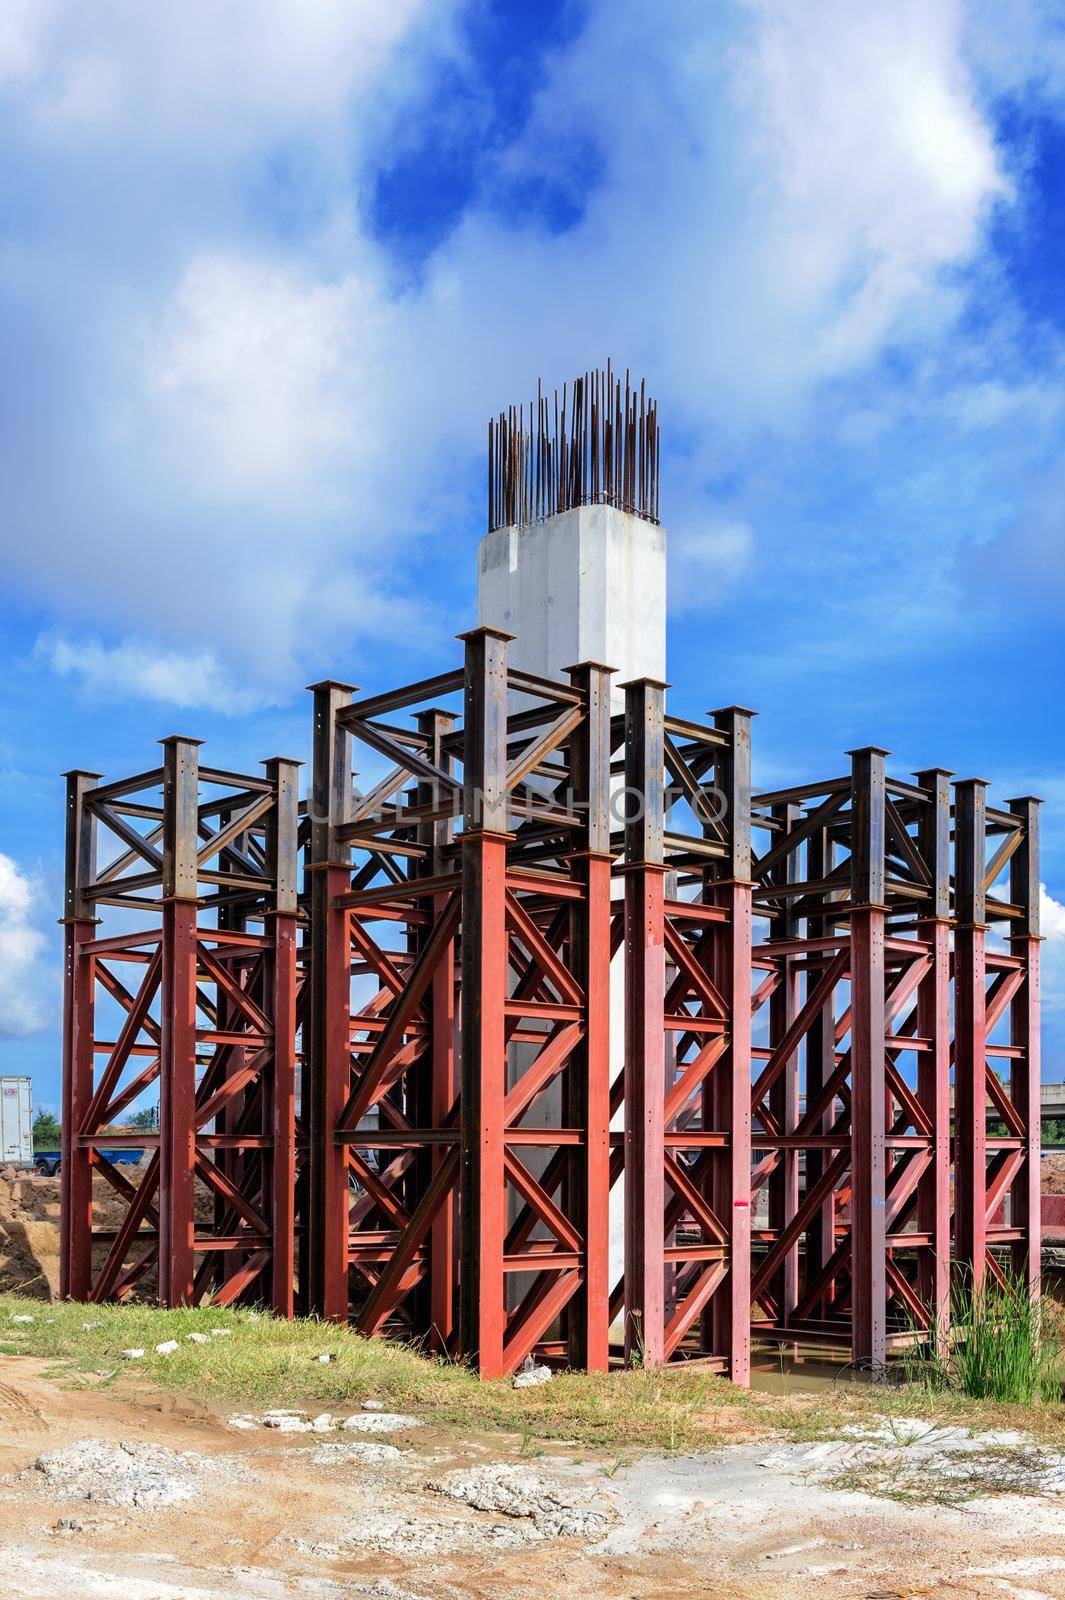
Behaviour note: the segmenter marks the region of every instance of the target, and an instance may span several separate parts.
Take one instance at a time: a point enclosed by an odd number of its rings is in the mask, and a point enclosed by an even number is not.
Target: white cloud
[[[59,0],[6,0],[0,11],[0,88],[21,88],[32,81],[37,68],[48,27]]]
[[[101,0],[88,11],[74,0],[6,0],[0,31],[0,67],[10,60],[9,78],[27,95],[29,113],[45,128],[63,130],[77,123],[96,130],[118,131],[125,122],[134,123],[145,139],[180,137],[207,144],[220,134],[229,148],[260,141],[264,119],[277,128],[308,120],[319,126],[343,114],[350,96],[374,81],[425,8],[424,0],[318,0],[310,7],[298,0],[260,0],[256,5],[222,5],[213,0],[187,0],[179,7],[144,6],[137,0]],[[98,90],[85,98],[78,89],[93,81]],[[436,25],[443,28],[451,10],[445,4]]]
[[[42,234],[40,273],[26,261],[19,282],[48,339],[85,361],[66,388],[92,396],[69,420],[55,417],[52,386],[41,384],[41,428],[68,428],[66,471],[39,463],[17,515],[34,533],[13,543],[13,575],[66,619],[91,606],[105,635],[180,639],[185,665],[133,669],[146,684],[200,681],[213,704],[234,698],[229,673],[274,694],[366,637],[422,645],[442,629],[411,627],[413,578],[387,578],[434,538],[448,543],[458,572],[472,573],[472,527],[479,508],[483,419],[491,409],[611,353],[646,372],[662,401],[667,443],[666,494],[682,570],[697,572],[699,593],[717,593],[750,570],[753,521],[742,509],[701,517],[721,474],[761,473],[781,442],[833,424],[815,410],[827,385],[869,370],[899,341],[922,353],[930,368],[965,299],[954,274],[979,255],[989,210],[1012,195],[967,58],[966,16],[957,0],[907,0],[870,11],[839,0],[663,3],[650,28],[642,0],[596,0],[575,38],[548,58],[528,124],[486,168],[464,215],[417,276],[402,273],[374,238],[364,203],[374,169],[404,140],[434,53],[454,48],[454,6],[277,0],[248,11],[201,1],[168,10],[111,0],[100,11],[62,5],[46,34],[24,99],[33,131],[50,113],[49,136],[95,199],[91,220],[70,195],[71,261],[88,262],[87,325],[48,295],[64,210]],[[577,222],[561,233],[495,206],[506,185],[570,189],[586,151],[596,172]],[[296,152],[315,206],[289,236],[249,222],[277,161]],[[115,137],[98,157],[54,108],[87,103]],[[98,647],[78,644],[79,672],[102,694],[115,681]],[[226,587],[226,628],[206,596],[215,577]],[[328,598],[342,574],[355,601],[342,612]],[[16,476],[31,474],[32,450],[20,450]]]
[[[791,274],[811,310],[822,309],[818,354],[830,370],[870,355],[902,314],[939,292],[939,271],[972,256],[990,203],[1010,194],[962,52],[964,10],[960,0],[910,0],[884,7],[855,7],[846,0],[821,0],[799,7],[776,0],[750,0],[761,25],[747,55],[744,89],[762,138],[773,151]]]
[[[359,406],[381,376],[376,352],[383,316],[377,284],[348,275],[336,283],[310,281],[286,267],[231,256],[213,255],[194,258],[184,273],[158,334],[146,349],[147,383],[167,402],[174,422],[183,432],[183,448],[198,474],[216,485],[258,493],[303,482],[331,465],[340,453],[365,462],[367,452],[359,433]]]
[[[670,567],[670,607],[675,613],[712,607],[721,601],[727,591],[748,569],[754,550],[754,534],[750,526],[738,521],[718,522],[711,516],[695,516],[671,527],[669,545]]]
[[[1040,993],[1044,1019],[1046,1065],[1043,1075],[1060,1078],[1061,1073],[1055,1069],[1054,1054],[1061,1049],[1062,1020],[1065,1016],[1065,905],[1050,894],[1045,885],[1040,885],[1040,928],[1043,940],[1040,950]]]
[[[11,857],[0,853],[0,1039],[22,1038],[40,1030],[47,1022],[41,998],[42,976],[38,967],[47,942],[44,934],[32,922],[37,909],[35,887]]]
[[[34,654],[60,676],[75,678],[93,699],[145,699],[181,707],[204,707],[227,713],[245,712],[270,701],[236,684],[208,649],[195,654],[161,650],[132,638],[109,648],[96,639],[72,640],[55,635],[40,638]]]
[[[1065,942],[1065,906],[1051,895],[1044,884],[1040,884],[1040,930],[1044,939],[1051,942]]]

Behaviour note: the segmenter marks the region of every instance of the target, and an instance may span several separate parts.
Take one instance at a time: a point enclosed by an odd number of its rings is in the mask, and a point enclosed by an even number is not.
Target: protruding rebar
[[[657,524],[659,517],[658,475],[659,439],[656,403],[647,395],[644,381],[635,386],[626,370],[624,388],[608,363],[605,371],[597,370],[579,377],[554,395],[552,424],[551,406],[538,381],[536,403],[530,402],[527,418],[523,407],[511,407],[488,423],[488,530],[504,526],[526,525],[582,504],[610,504]]]

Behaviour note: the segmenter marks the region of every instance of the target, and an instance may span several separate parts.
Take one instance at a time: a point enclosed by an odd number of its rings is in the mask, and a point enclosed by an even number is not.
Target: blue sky
[[[1065,158],[1065,38],[1057,6],[1012,0],[1009,29],[990,3],[757,0],[545,0],[537,6],[481,0],[264,0],[257,6],[146,7],[137,0],[9,0],[0,17],[0,124],[6,175],[0,206],[0,456],[5,597],[0,625],[0,1072],[32,1071],[39,1102],[56,1099],[62,769],[143,770],[156,737],[193,732],[229,767],[308,750],[307,682],[332,674],[372,688],[438,670],[458,655],[452,635],[472,620],[475,543],[483,530],[484,421],[493,410],[610,356],[645,375],[659,398],[664,437],[663,508],[671,549],[670,677],[683,712],[736,701],[756,707],[756,775],[769,785],[828,774],[854,744],[886,744],[900,773],[933,763],[994,779],[996,796],[1044,795],[1048,1075],[1065,1040],[1065,749],[1061,710]]]

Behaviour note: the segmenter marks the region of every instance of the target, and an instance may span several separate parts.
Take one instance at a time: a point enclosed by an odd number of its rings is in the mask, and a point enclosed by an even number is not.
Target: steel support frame
[[[1033,797],[1015,798],[1004,813],[988,806],[985,780],[969,779],[955,783],[957,926],[955,941],[955,1134],[956,1156],[954,1251],[958,1280],[965,1286],[1001,1285],[1011,1269],[1036,1297],[1040,1289],[1039,1121],[1039,801]],[[987,931],[998,923],[1006,926],[1007,951],[987,941]],[[988,1115],[1004,1124],[1004,1134],[988,1134]],[[1009,1063],[1005,1080],[994,1066],[1000,1059]],[[1008,899],[1002,900],[998,882],[1006,879]]]
[[[623,1309],[625,1360],[696,1360],[747,1383],[752,1341],[849,1343],[854,1361],[875,1368],[915,1334],[943,1347],[949,1335],[951,1249],[960,1275],[977,1283],[1011,1268],[1039,1293],[1039,1048],[1038,801],[1024,796],[995,811],[980,779],[954,784],[943,768],[895,781],[876,747],[853,752],[847,777],[750,800],[750,712],[726,707],[708,727],[667,717],[664,685],[644,679],[626,686],[624,833],[611,836],[610,796],[619,719],[610,719],[610,668],[582,662],[559,684],[514,671],[505,634],[483,628],[465,636],[465,669],[363,702],[337,682],[315,685],[314,773],[306,820],[299,824],[295,762],[273,760],[263,781],[205,768],[196,739],[166,739],[162,768],[110,785],[81,770],[67,775],[61,1288],[67,1297],[105,1299],[156,1286],[162,1304],[249,1300],[423,1340],[498,1377],[528,1356],[602,1371],[613,1310]],[[160,1133],[136,1137],[156,1153],[137,1186],[107,1159],[101,1130],[159,1079]],[[412,783],[385,824],[351,785],[354,737],[398,763],[373,793],[381,804]],[[609,1079],[610,958],[625,940],[625,1065],[612,1094]],[[625,1170],[625,1277],[612,1297],[607,1276],[610,1185]],[[92,1175],[102,1176],[128,1205],[119,1230],[93,1230]],[[150,929],[110,936],[100,919],[107,906],[143,907]],[[118,836],[120,857],[97,868],[99,829]],[[702,817],[698,798],[712,774],[722,814]],[[117,1037],[101,1041],[98,998],[105,990]],[[768,1042],[752,1049],[752,1016],[768,1007]],[[420,706],[408,731],[381,720],[389,711]],[[752,1201],[767,1191],[769,1228],[752,1228]],[[611,912],[611,872],[623,875],[623,918]],[[304,900],[297,896],[297,829],[306,846]],[[463,688],[463,713],[424,705]],[[753,914],[770,916],[769,940],[752,945]],[[951,1220],[951,1065],[955,1078],[953,1226]],[[678,798],[697,818],[689,832],[670,818]],[[751,853],[751,822],[771,835],[761,857]],[[296,1071],[304,1076],[301,1130],[295,1122]],[[985,940],[994,924],[1006,925],[1007,950]],[[624,1136],[611,1140],[610,1115],[623,1107]]]
[[[751,946],[750,809],[750,713],[735,707],[716,712],[713,729],[673,721],[665,716],[665,685],[646,679],[626,685],[625,845],[626,1052],[624,1081],[626,1238],[625,1357],[652,1365],[695,1358],[746,1384],[750,1369],[750,1022]],[[701,831],[687,835],[666,826],[666,772]],[[664,894],[667,874],[686,886],[676,898]],[[705,781],[712,768],[717,794]]]
[[[68,1297],[100,1301],[152,1289],[164,1306],[251,1298],[283,1315],[293,1314],[295,1145],[297,764],[277,757],[260,778],[202,767],[198,740],[174,735],[164,741],[163,767],[103,785],[96,774],[69,774],[64,1025],[64,1121],[61,1288]],[[159,1132],[106,1131],[155,1085],[159,1094]],[[92,1175],[105,1180],[126,1206],[117,1230],[93,1227]],[[115,1147],[145,1146],[151,1157],[135,1182],[110,1158]],[[149,926],[109,934],[101,915],[111,906],[137,912]],[[101,829],[119,850],[103,869],[96,864]],[[113,1039],[100,1038],[106,1010],[114,1018]],[[246,930],[248,919],[262,922],[262,934]]]
[[[757,799],[756,823],[770,832],[770,845],[758,860],[756,902],[770,918],[770,938],[755,948],[755,967],[766,974],[755,993],[755,1009],[771,1008],[770,1043],[756,1052],[765,1063],[754,1084],[756,1189],[770,1182],[790,1152],[806,1152],[806,1182],[797,1202],[770,1212],[770,1228],[756,1231],[753,1288],[756,1336],[781,1344],[822,1343],[849,1346],[855,1363],[879,1370],[891,1348],[915,1338],[943,1339],[949,1307],[950,825],[949,774],[930,768],[910,784],[887,776],[884,750],[853,751],[849,776]],[[800,1060],[800,1115],[789,1129],[789,1098],[777,1088],[795,1060]],[[807,973],[802,1003],[780,995],[795,967]],[[788,1303],[787,1261],[799,1249],[798,1301]]]

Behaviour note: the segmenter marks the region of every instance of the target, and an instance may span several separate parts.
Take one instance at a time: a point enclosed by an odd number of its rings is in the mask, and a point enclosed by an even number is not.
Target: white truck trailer
[[[27,1076],[6,1076],[0,1076],[0,1166],[32,1167],[34,1161],[31,1100],[31,1079]]]

